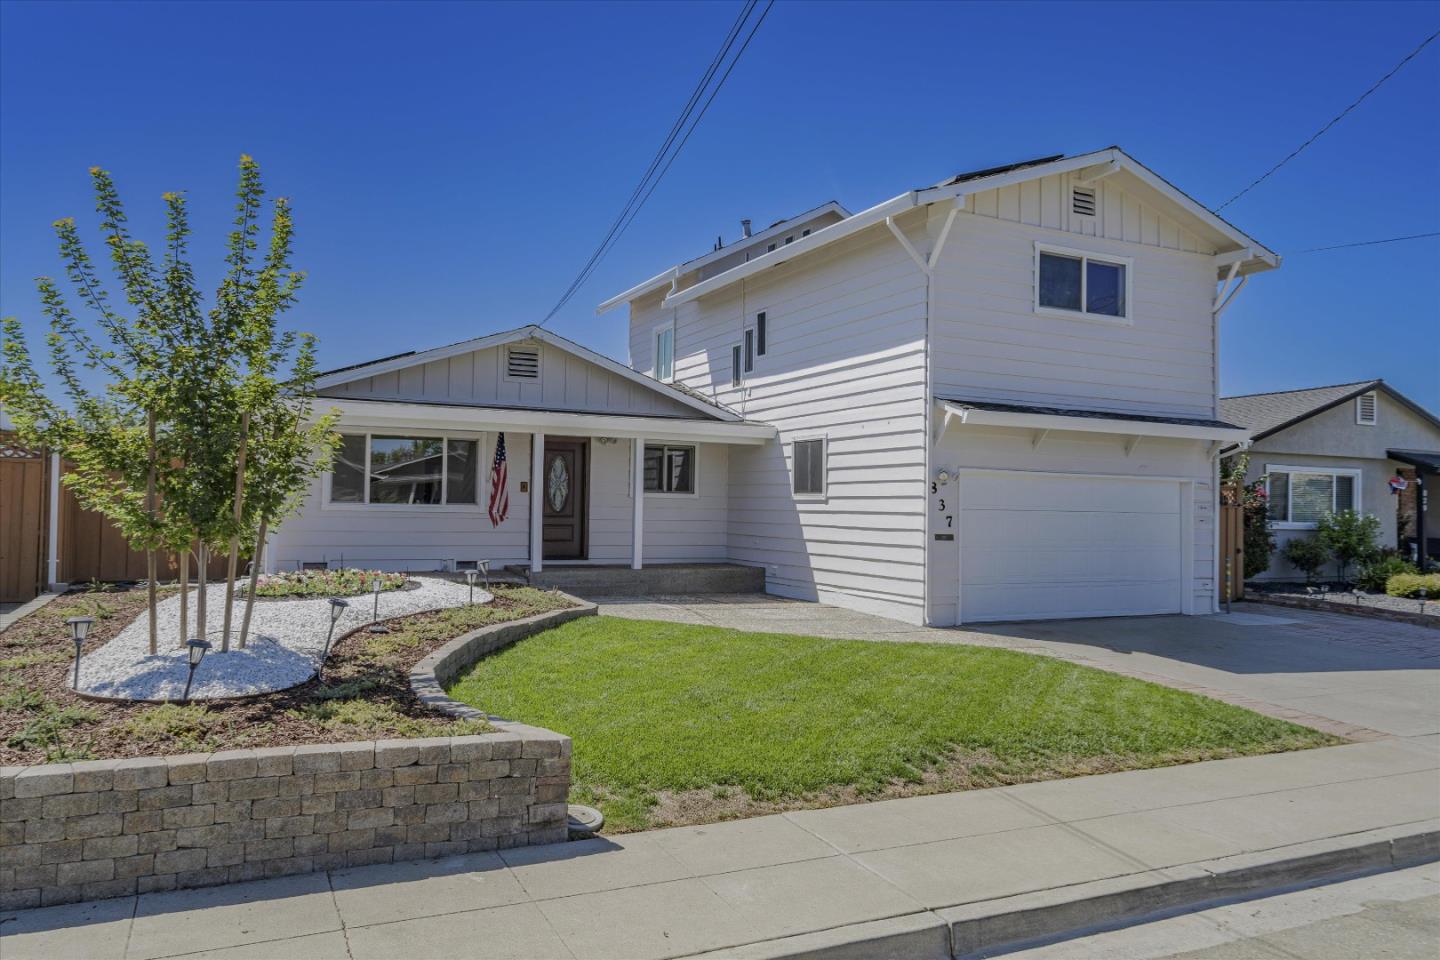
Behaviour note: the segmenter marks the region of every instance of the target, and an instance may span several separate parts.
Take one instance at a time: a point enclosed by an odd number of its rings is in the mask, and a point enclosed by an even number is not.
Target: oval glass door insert
[[[564,458],[558,455],[552,458],[547,474],[547,496],[550,507],[553,512],[560,512],[568,499],[569,487],[568,469]]]

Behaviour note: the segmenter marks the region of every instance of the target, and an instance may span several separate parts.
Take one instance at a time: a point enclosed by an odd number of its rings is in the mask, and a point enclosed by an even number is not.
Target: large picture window
[[[1036,289],[1036,310],[1072,312],[1086,318],[1120,321],[1128,320],[1130,271],[1129,261],[1095,256],[1079,251],[1037,246]]]
[[[1270,467],[1267,471],[1267,500],[1270,521],[1281,528],[1299,529],[1312,528],[1327,514],[1359,509],[1359,470],[1283,467]]]
[[[695,490],[695,470],[696,448],[692,446],[646,445],[644,459],[644,491],[654,493],[693,494]]]
[[[479,493],[478,472],[478,440],[435,436],[410,436],[390,434],[345,434],[331,470],[329,502],[338,503],[420,506],[445,505],[476,505]]]

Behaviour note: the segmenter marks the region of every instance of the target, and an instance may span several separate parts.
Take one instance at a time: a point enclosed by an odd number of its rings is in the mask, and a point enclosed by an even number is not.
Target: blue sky
[[[299,227],[298,263],[311,277],[290,323],[318,334],[325,367],[462,339],[539,320],[567,286],[629,194],[739,8],[739,4],[19,3],[0,4],[0,313],[19,315],[38,341],[43,328],[32,278],[59,272],[50,222],[67,214],[94,228],[86,168],[99,163],[115,173],[140,235],[159,241],[162,191],[187,189],[196,218],[202,278],[217,277],[239,153],[257,156],[272,191],[293,198]],[[1204,203],[1216,205],[1272,166],[1440,26],[1440,4],[827,4],[781,0],[647,208],[552,329],[623,360],[624,313],[594,317],[594,304],[737,231],[741,216],[762,225],[833,197],[855,210],[961,170],[1117,143]],[[1250,284],[1222,320],[1222,392],[1252,392],[1383,377],[1416,400],[1440,411],[1440,239],[1294,256]],[[1225,212],[1238,226],[1281,252],[1440,230],[1440,40],[1298,158]]]

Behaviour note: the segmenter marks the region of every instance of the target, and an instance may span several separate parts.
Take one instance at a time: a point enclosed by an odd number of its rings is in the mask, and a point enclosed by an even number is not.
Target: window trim
[[[642,490],[646,499],[673,499],[678,498],[689,499],[698,498],[700,494],[701,480],[700,468],[701,458],[700,443],[675,443],[660,441],[662,442],[645,442],[644,446],[647,450],[652,447],[657,447],[663,450],[684,448],[691,451],[692,461],[691,473],[692,481],[692,491],[658,491]],[[644,458],[642,455],[642,469]],[[665,454],[662,453],[662,462]]]
[[[1133,258],[1062,246],[1036,240],[1034,244],[1032,271],[1032,310],[1038,315],[1133,327],[1134,301],[1133,295],[1134,263]],[[1058,307],[1042,306],[1039,301],[1040,285],[1040,266],[1042,253],[1081,260],[1081,289],[1080,293],[1082,309],[1074,311]],[[1087,284],[1087,262],[1092,260],[1104,264],[1124,267],[1125,281],[1125,314],[1121,316],[1090,313],[1082,308],[1086,304]]]
[[[1363,472],[1362,468],[1339,467],[1324,465],[1303,466],[1266,463],[1265,468],[1265,489],[1268,503],[1271,493],[1271,475],[1279,473],[1290,474],[1305,474],[1337,476],[1350,476],[1353,481],[1353,501],[1350,509],[1363,514],[1362,504]],[[1287,521],[1271,521],[1272,528],[1278,530],[1314,530],[1319,527],[1316,521]],[[1293,483],[1287,482],[1287,517],[1293,516]],[[1332,487],[1332,513],[1334,509],[1334,492]]]
[[[675,323],[673,318],[656,324],[652,329],[652,336],[651,345],[652,349],[651,366],[652,377],[660,382],[673,383],[675,378],[676,355],[675,348]],[[667,376],[661,377],[658,363],[660,338],[667,330],[670,334],[670,372]]]
[[[1375,390],[1355,397],[1355,416],[1357,425],[1374,426],[1378,425],[1378,394]],[[1366,421],[1362,416],[1362,402],[1368,398],[1371,403],[1372,419]]]
[[[829,464],[828,460],[829,450],[829,441],[828,434],[799,434],[788,439],[791,446],[791,461],[790,465],[792,498],[797,501],[816,502],[828,501],[829,488],[828,477]],[[795,490],[796,471],[795,462],[795,443],[819,441],[821,445],[821,464],[820,491],[802,493]]]
[[[441,431],[405,428],[381,428],[337,429],[342,436],[365,436],[365,461],[364,500],[360,502],[333,502],[332,497],[333,468],[321,474],[321,509],[344,512],[392,512],[429,514],[444,513],[483,513],[487,511],[489,480],[486,439],[488,433],[471,431]],[[475,441],[477,454],[476,502],[455,504],[444,502],[437,504],[389,504],[369,502],[370,489],[369,482],[372,436],[399,436],[441,440],[444,457],[448,462],[450,440]],[[442,501],[448,496],[448,470],[442,468]]]

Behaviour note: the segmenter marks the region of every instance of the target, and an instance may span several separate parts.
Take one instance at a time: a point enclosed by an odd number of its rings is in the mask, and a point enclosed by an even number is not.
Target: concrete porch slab
[[[651,565],[638,570],[620,564],[556,563],[534,573],[522,564],[505,568],[506,575],[539,588],[556,589],[582,597],[645,597],[667,594],[699,595],[756,593],[765,590],[765,573],[762,567],[725,563],[684,563]]]

